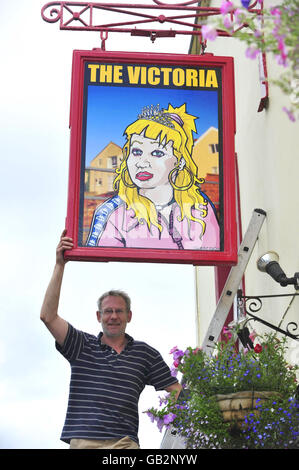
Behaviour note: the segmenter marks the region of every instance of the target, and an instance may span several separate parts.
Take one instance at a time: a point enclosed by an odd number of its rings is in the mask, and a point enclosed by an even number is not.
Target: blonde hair
[[[114,181],[114,189],[117,190],[120,198],[125,201],[127,209],[133,209],[139,222],[145,221],[150,229],[151,224],[155,225],[162,231],[162,227],[158,222],[156,209],[154,204],[147,198],[139,194],[137,186],[132,182],[127,170],[127,159],[130,152],[131,138],[133,134],[139,134],[143,133],[144,137],[156,140],[159,140],[160,144],[165,145],[172,140],[173,144],[173,151],[174,155],[177,159],[175,184],[170,180],[174,190],[174,199],[180,208],[180,215],[179,220],[182,221],[186,217],[188,221],[196,221],[202,225],[202,236],[206,225],[204,221],[193,216],[191,210],[193,206],[200,211],[200,217],[205,218],[207,214],[206,206],[207,202],[199,191],[199,184],[205,181],[196,177],[197,167],[191,156],[194,143],[193,134],[196,129],[195,123],[196,117],[187,113],[185,104],[175,109],[170,103],[168,109],[163,111],[171,120],[171,127],[162,123],[157,120],[153,120],[142,118],[138,119],[126,128],[124,134],[126,134],[127,140],[123,148],[123,160],[119,169],[116,170],[117,176]],[[184,160],[185,172],[180,165],[182,157]],[[183,190],[175,189],[185,187],[189,189]]]

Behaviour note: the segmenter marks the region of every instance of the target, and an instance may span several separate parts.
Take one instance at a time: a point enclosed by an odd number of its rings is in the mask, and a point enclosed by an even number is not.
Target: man
[[[56,252],[56,264],[42,305],[40,317],[56,340],[56,348],[71,364],[71,380],[67,414],[61,437],[64,442],[70,443],[70,448],[85,449],[89,448],[116,449],[139,448],[138,435],[138,399],[145,385],[152,385],[158,390],[173,392],[178,396],[182,388],[175,378],[171,376],[169,368],[163,360],[159,352],[144,342],[136,341],[125,333],[127,324],[131,321],[132,315],[129,296],[120,291],[111,291],[101,296],[98,302],[97,317],[102,326],[103,331],[97,337],[77,330],[65,320],[58,315],[58,307],[65,265],[64,251],[73,248],[73,241],[63,231]]]

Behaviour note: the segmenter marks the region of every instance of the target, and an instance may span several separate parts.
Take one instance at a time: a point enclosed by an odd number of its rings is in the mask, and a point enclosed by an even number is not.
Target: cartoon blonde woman
[[[200,189],[200,184],[205,180],[196,178],[197,168],[191,156],[194,142],[192,132],[196,132],[195,117],[187,113],[185,103],[176,109],[169,103],[168,110],[160,109],[160,105],[144,107],[137,120],[126,128],[125,133],[127,139],[123,149],[123,159],[113,184],[117,194],[105,203],[97,207],[94,213],[86,246],[172,249],[215,250],[219,249],[220,243],[219,227],[214,207],[207,197]]]

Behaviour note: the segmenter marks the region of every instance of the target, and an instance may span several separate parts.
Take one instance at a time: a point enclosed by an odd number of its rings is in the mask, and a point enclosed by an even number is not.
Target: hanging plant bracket
[[[239,290],[237,294],[237,303],[238,309],[241,314],[240,316],[246,314],[245,319],[245,324],[243,325],[243,329],[248,321],[257,321],[274,330],[278,332],[295,340],[299,340],[299,334],[294,334],[298,329],[298,324],[294,322],[289,322],[287,325],[285,331],[278,326],[272,324],[262,318],[254,315],[261,310],[262,306],[262,299],[276,298],[287,297],[292,297],[299,296],[299,294],[295,293],[289,294],[267,295],[253,296],[242,296],[242,290]]]

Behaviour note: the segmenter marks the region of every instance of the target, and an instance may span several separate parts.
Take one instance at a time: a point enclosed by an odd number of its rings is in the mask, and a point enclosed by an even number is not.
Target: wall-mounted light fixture
[[[268,273],[271,277],[283,287],[285,287],[288,285],[294,285],[295,289],[299,291],[299,272],[295,273],[293,277],[288,278],[282,269],[279,264],[279,257],[277,253],[273,251],[269,251],[260,257],[257,261],[257,266],[260,271]]]

